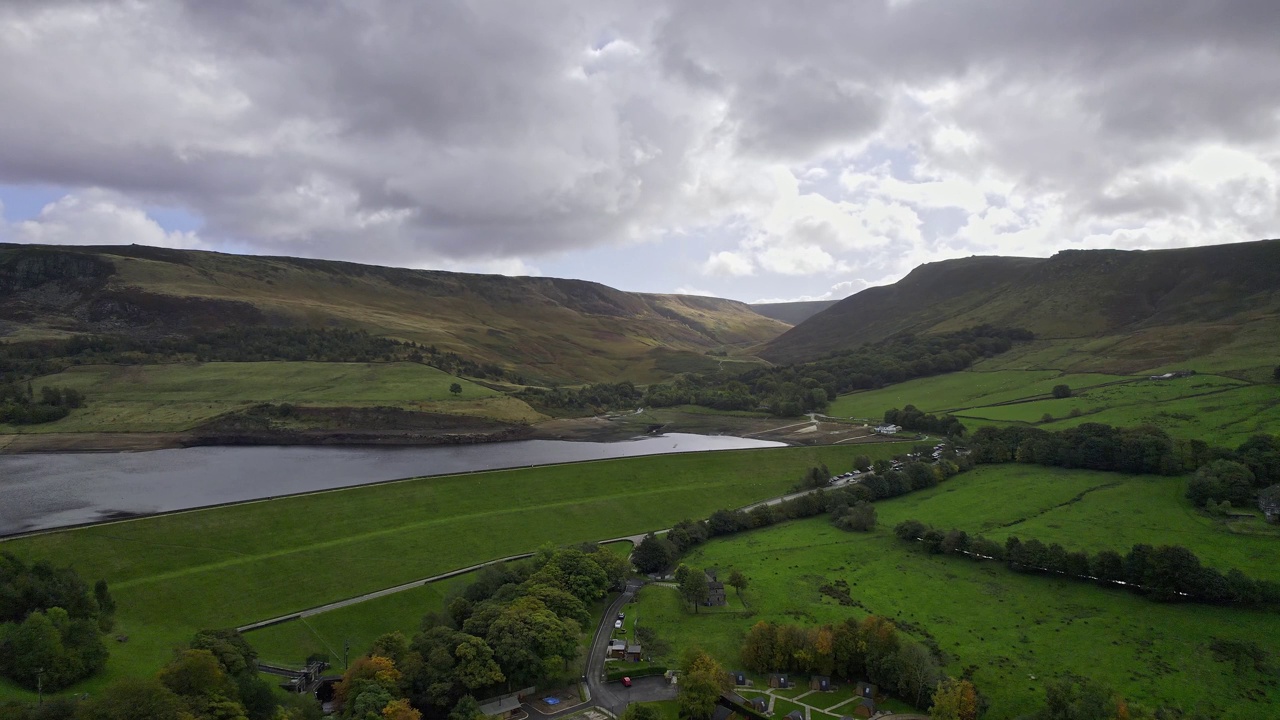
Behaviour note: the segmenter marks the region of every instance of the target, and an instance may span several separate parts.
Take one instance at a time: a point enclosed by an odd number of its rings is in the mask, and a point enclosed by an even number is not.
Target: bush
[[[1067,384],[1060,384],[1053,387],[1052,394],[1054,398],[1062,399],[1072,397],[1072,390]]]

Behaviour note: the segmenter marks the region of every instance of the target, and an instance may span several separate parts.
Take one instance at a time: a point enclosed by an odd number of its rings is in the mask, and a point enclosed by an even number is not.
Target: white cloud
[[[703,265],[703,273],[709,275],[745,276],[754,274],[755,268],[753,262],[742,254],[728,251],[721,251],[711,255]]]
[[[711,291],[699,288],[684,286],[682,286],[673,291],[674,294],[681,295],[686,295],[712,297],[717,297],[718,295]]]
[[[1280,49],[1273,37],[1280,10],[1275,0],[1056,0],[1008,5],[974,2],[812,3],[801,15],[782,3],[744,11],[731,2],[562,2],[552,11],[525,4],[361,2],[305,14],[289,3],[0,2],[0,96],[7,100],[0,132],[0,185],[43,185],[74,189],[39,217],[3,228],[7,236],[33,242],[131,242],[316,256],[384,263],[525,274],[567,252],[683,235],[703,244],[702,272],[810,294],[809,284],[853,275],[874,283],[901,276],[915,263],[982,252],[1045,256],[1062,247],[1158,247],[1273,236],[1280,225]],[[181,206],[205,222],[198,235],[162,229],[142,208]]]
[[[90,189],[85,191],[67,195],[45,206],[35,218],[1,226],[0,232],[14,242],[40,244],[71,245],[122,245],[135,244],[175,248],[200,249],[208,247],[195,232],[167,231],[142,209],[113,193],[99,189]]]

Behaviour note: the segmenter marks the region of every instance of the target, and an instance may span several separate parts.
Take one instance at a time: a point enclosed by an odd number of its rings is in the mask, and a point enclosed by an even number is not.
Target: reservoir
[[[414,447],[318,447],[294,446],[204,447],[129,453],[101,453],[0,455],[0,535],[299,493],[382,482],[402,478],[559,463],[673,453],[784,446],[783,443],[735,437],[673,433],[612,442],[578,442],[554,440],[531,440],[473,445]]]

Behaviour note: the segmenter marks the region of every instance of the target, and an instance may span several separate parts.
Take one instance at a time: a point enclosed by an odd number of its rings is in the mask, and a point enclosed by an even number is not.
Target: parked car
[[[632,687],[632,682],[630,677],[622,677],[622,683],[624,687]]]
[[[623,621],[621,620],[616,620],[614,626],[615,629],[621,629],[623,625]]]
[[[625,618],[625,613],[618,613],[617,618],[617,620],[624,620]]]

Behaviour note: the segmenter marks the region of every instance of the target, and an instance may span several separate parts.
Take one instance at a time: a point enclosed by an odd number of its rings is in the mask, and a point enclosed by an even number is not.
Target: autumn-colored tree
[[[748,632],[741,648],[741,657],[747,668],[755,672],[764,673],[775,669],[776,633],[774,624],[763,621],[759,621]]]
[[[939,683],[932,699],[932,707],[929,714],[933,720],[976,720],[978,713],[978,700],[976,690],[968,680],[948,678]]]
[[[391,659],[377,655],[358,658],[350,666],[344,674],[343,679],[334,685],[335,699],[341,705],[351,699],[352,692],[360,681],[370,682],[389,690],[396,687],[400,679],[401,675]]]
[[[831,675],[834,665],[834,634],[830,625],[824,625],[813,631],[812,640],[812,671],[822,675]]]
[[[385,720],[421,720],[422,716],[420,712],[412,707],[407,699],[402,698],[394,700],[386,705],[382,710],[382,715]]]

